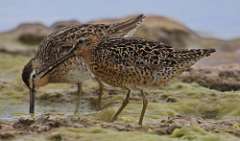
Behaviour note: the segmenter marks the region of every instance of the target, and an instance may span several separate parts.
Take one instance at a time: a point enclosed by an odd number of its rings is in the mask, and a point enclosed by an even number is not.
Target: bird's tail
[[[195,62],[204,57],[210,56],[213,53],[217,51],[214,49],[187,49],[185,50],[177,50],[171,55],[173,55],[172,59],[173,58],[180,61],[181,62]]]
[[[126,36],[130,34],[133,34],[134,32],[141,23],[142,25],[145,16],[142,14],[141,14],[137,16],[129,19],[125,21],[117,23],[110,25],[110,26],[109,30],[110,34],[114,35],[115,34],[123,36]]]
[[[176,63],[170,67],[174,70],[176,70],[171,73],[173,73],[172,77],[173,77],[183,72],[184,71],[189,70],[189,68],[202,58],[209,56],[217,50],[214,49],[188,49],[184,50],[177,50],[170,54],[169,58],[172,58],[170,59]]]

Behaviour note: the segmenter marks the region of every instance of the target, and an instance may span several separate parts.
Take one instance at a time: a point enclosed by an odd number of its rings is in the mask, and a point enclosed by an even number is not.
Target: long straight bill
[[[28,90],[30,90],[30,94],[29,97],[30,95],[29,99],[30,97],[29,109],[29,113],[32,114],[35,112],[35,94],[36,90],[35,92],[34,78],[31,79],[32,83],[31,81],[32,85],[32,87]]]

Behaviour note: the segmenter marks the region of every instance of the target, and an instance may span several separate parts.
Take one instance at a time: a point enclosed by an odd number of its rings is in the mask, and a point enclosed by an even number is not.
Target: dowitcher
[[[97,79],[106,84],[109,85],[127,90],[127,94],[120,107],[117,111],[112,118],[112,121],[116,120],[118,116],[125,107],[129,103],[129,99],[131,90],[140,90],[143,103],[142,109],[138,124],[141,126],[148,103],[148,101],[145,96],[144,92],[150,89],[154,89],[164,85],[170,80],[180,74],[184,71],[188,69],[199,60],[204,57],[208,56],[216,50],[214,49],[175,49],[168,45],[162,42],[158,42],[148,41],[142,39],[130,38],[108,38],[103,40],[97,46],[90,48],[81,48],[76,51],[78,56],[82,56],[84,60],[88,67]]]
[[[83,44],[88,47],[95,46],[104,38],[111,36],[115,36],[119,37],[126,36],[132,32],[142,22],[144,17],[143,15],[140,15],[122,22],[107,25],[103,24],[94,24],[76,25],[68,27],[63,28],[56,31],[47,36],[41,43],[36,54],[25,66],[22,73],[22,78],[24,82],[30,90],[30,113],[34,113],[35,97],[35,89],[41,87],[50,83],[62,83],[60,82],[69,83],[73,83],[78,84],[78,97],[81,92],[81,82],[89,78],[92,74],[88,72],[86,65],[79,56],[72,57],[67,60],[63,63],[54,68],[50,65],[55,63],[58,59],[62,57],[74,46],[82,47],[81,44]],[[43,77],[37,77],[42,73],[49,67],[51,68],[51,72],[41,76]],[[99,100],[99,104],[101,100],[102,90],[102,84],[98,79],[100,89]],[[78,111],[79,98],[78,98],[77,107],[75,111]],[[39,78],[41,79],[34,79]]]

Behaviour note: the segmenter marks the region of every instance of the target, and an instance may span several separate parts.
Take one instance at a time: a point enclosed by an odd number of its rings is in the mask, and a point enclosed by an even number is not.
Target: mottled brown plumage
[[[140,89],[157,86],[158,88],[162,82],[166,82],[174,77],[180,73],[186,70],[196,62],[203,57],[209,55],[216,50],[212,49],[175,49],[161,42],[155,42],[147,41],[142,39],[126,38],[109,38],[104,40],[96,47],[88,50],[90,51],[88,55],[84,55],[84,59],[86,58],[91,70],[96,76],[101,78],[105,83],[112,85],[116,87],[135,89]]]
[[[45,85],[49,83],[58,83],[62,82],[69,83],[76,83],[81,84],[81,82],[89,78],[93,74],[87,70],[87,66],[79,56],[72,57],[67,60],[66,61],[50,71],[50,72],[42,77],[38,77],[42,71],[46,70],[60,58],[67,54],[73,46],[78,46],[78,48],[83,47],[80,45],[84,43],[85,47],[90,47],[95,46],[104,38],[111,36],[123,36],[127,35],[130,31],[134,30],[142,21],[144,17],[143,15],[139,15],[126,21],[108,25],[100,24],[93,25],[89,24],[83,25],[76,25],[68,27],[62,28],[52,33],[48,36],[42,41],[35,57],[29,61],[27,65],[23,68],[22,78],[26,85],[33,91],[30,92],[34,93],[34,89]],[[34,98],[31,94],[30,100],[31,104],[30,109],[30,113],[34,113]],[[102,93],[102,86],[100,90]],[[101,87],[101,83],[99,82],[99,83]]]
[[[142,39],[126,38],[109,38],[104,40],[94,48],[83,48],[78,51],[79,55],[83,57],[86,63],[96,78],[107,84],[115,87],[119,87],[128,90],[128,94],[118,112],[114,115],[113,120],[115,120],[120,113],[127,104],[130,93],[130,90],[140,90],[143,98],[143,107],[139,122],[141,126],[143,118],[147,105],[147,100],[144,95],[143,91],[149,89],[158,88],[173,78],[189,68],[200,59],[204,57],[208,56],[216,50],[214,49],[175,49],[165,43],[148,41]]]

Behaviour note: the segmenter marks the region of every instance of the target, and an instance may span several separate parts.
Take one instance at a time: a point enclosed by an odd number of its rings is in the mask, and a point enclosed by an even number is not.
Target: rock
[[[13,127],[19,129],[19,128],[24,129],[28,128],[30,126],[34,123],[34,120],[29,118],[20,118],[18,121],[13,124]]]
[[[170,97],[166,99],[166,102],[170,103],[174,103],[178,101],[177,100],[176,98],[172,98]]]
[[[159,135],[168,135],[172,134],[172,133],[175,129],[180,128],[179,126],[175,125],[169,125],[169,126],[157,128],[155,129],[155,133]]]
[[[18,131],[14,130],[14,128],[8,123],[1,123],[3,124],[0,123],[1,124],[0,133],[0,139],[1,141],[4,140],[10,140],[14,138],[17,134],[21,134],[22,132],[23,131]]]
[[[162,41],[168,43],[174,47],[179,48],[184,48],[188,47],[188,42],[193,38],[197,37],[197,34],[196,34],[191,30],[185,26],[181,23],[169,18],[162,16],[147,16],[145,20],[144,19],[144,24],[138,29],[135,35],[138,37],[142,37],[149,40],[160,41]]]
[[[160,99],[165,101],[169,103],[173,103],[177,102],[177,99],[173,97],[171,97],[167,95],[162,95],[161,94]],[[155,100],[156,100],[156,99],[155,98]]]
[[[38,44],[42,41],[45,36],[45,35],[38,34],[32,33],[23,33],[19,36],[18,40],[23,43],[33,45]]]
[[[50,33],[51,33],[51,29],[48,27],[40,23],[26,23],[19,25],[17,28],[12,31],[13,33],[14,31],[16,35],[17,33],[18,39],[21,43],[33,45],[38,44],[42,41],[42,39]]]
[[[191,83],[192,82],[196,82],[203,86],[221,91],[232,91],[240,90],[240,65],[238,64],[232,64],[228,65],[221,65],[214,67],[196,68],[182,74],[180,78],[182,81]]]
[[[14,128],[17,129],[23,129],[28,131],[32,131],[39,132],[48,131],[52,129],[52,128],[56,128],[60,126],[61,122],[64,122],[60,120],[62,118],[58,119],[58,116],[50,116],[47,114],[44,115],[42,115],[36,119],[34,119],[30,117],[25,117],[21,118],[16,122],[13,125]]]

